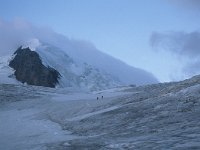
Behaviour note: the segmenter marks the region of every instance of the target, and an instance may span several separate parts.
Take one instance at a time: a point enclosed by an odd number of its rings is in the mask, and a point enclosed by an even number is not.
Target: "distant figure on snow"
[[[103,95],[102,98],[103,100]]]
[[[97,96],[97,101],[99,99]]]

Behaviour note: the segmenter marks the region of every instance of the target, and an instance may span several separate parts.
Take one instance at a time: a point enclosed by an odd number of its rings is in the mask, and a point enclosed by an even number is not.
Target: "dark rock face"
[[[37,52],[33,51],[32,51],[28,48],[23,48],[21,47],[17,49],[17,50],[14,54],[16,55],[13,60],[10,61],[9,66],[16,70],[15,71],[14,73],[15,75],[17,80],[21,81],[22,83],[26,83],[25,82],[30,85],[44,86],[47,87],[55,87],[55,86],[58,82],[59,77],[60,79],[60,75],[58,71],[50,67],[47,67],[43,65],[41,60]]]

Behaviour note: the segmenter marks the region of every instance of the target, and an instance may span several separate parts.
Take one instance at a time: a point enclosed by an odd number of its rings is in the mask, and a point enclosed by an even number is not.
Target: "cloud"
[[[27,39],[29,40],[33,35],[31,29],[32,27],[30,23],[24,22],[20,20],[16,19],[15,21],[11,22],[0,20],[0,56],[5,55],[12,53],[14,48],[18,47],[24,43]]]
[[[183,68],[183,73],[184,71],[186,75],[191,76],[200,74],[200,68],[199,70],[200,66],[200,61],[198,60],[194,61],[192,61],[189,63],[184,67]]]
[[[156,32],[152,33],[151,37],[150,38],[150,44],[154,50],[159,51],[163,51],[168,52],[178,57],[175,57],[185,65],[182,67],[182,71],[184,75],[190,76],[195,75],[200,73],[200,33],[199,31],[195,31],[193,32],[188,33],[186,32],[170,32],[162,33]]]
[[[192,5],[199,6],[200,6],[200,1],[198,0],[172,0],[179,3]]]
[[[188,8],[194,11],[194,10],[198,10],[199,12],[200,5],[200,1],[198,0],[169,0],[170,2],[174,4],[183,8],[187,8],[188,10]]]
[[[65,42],[67,44],[69,43],[69,39],[68,38],[54,32],[51,28],[45,27],[37,27],[26,21],[21,19],[15,19],[14,21],[10,21],[0,20],[0,56],[12,54],[14,50],[18,47],[22,45],[27,45],[29,42],[33,48],[37,45],[39,44],[37,40],[38,39],[41,41],[46,41],[44,42],[55,44],[62,43],[61,41]]]
[[[41,44],[40,41],[38,39],[34,38],[29,40],[23,44],[23,48],[27,48],[28,46],[31,50],[35,51],[37,47],[38,48]]]
[[[182,56],[189,57],[199,57],[200,55],[200,32],[196,31],[190,33],[182,32],[175,32],[161,33],[155,32],[151,35],[150,40],[150,45],[154,48],[158,50],[170,51],[171,52]]]

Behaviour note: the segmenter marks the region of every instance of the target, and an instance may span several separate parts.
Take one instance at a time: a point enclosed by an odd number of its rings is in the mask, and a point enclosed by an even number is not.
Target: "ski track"
[[[119,108],[121,106],[114,106],[104,109],[94,112],[90,113],[75,117],[65,120],[67,121],[76,121],[84,119],[92,116],[106,112]]]

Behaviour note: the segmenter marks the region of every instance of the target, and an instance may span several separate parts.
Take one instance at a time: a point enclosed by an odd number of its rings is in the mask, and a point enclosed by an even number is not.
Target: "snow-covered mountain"
[[[59,70],[62,75],[59,86],[63,87],[68,86],[72,86],[96,90],[97,89],[103,89],[111,87],[118,85],[127,85],[131,84],[140,85],[149,84],[158,82],[156,78],[150,73],[144,70],[130,66],[119,60],[108,55],[97,49],[94,45],[89,42],[67,38],[67,37],[57,33],[50,29],[46,28],[40,28],[32,25],[26,22],[23,23],[23,28],[20,23],[14,22],[2,22],[0,28],[0,47],[0,83],[5,83],[14,82],[12,73],[13,75],[14,70],[8,67],[9,62],[12,56],[16,49],[22,45],[24,49],[28,47],[32,50],[35,51],[39,54],[41,58],[43,63],[51,67]],[[6,77],[12,77],[12,79]],[[7,60],[4,58],[8,58]]]
[[[69,87],[80,88],[88,90],[100,90],[117,86],[121,85],[134,84],[139,85],[152,83],[156,83],[158,81],[151,74],[145,71],[127,65],[119,60],[116,59],[99,51],[94,48],[85,47],[84,44],[77,46],[75,41],[70,43],[74,43],[69,47],[69,43],[65,45],[59,47],[45,42],[42,42],[37,39],[33,39],[23,44],[23,49],[28,47],[33,51],[39,54],[41,60],[44,65],[56,69],[60,73],[61,77],[60,76],[58,87]],[[8,57],[2,57],[1,68],[1,75],[3,75],[4,79],[0,81],[2,83],[6,83],[5,76],[7,75],[9,82],[13,79],[13,70],[7,66],[9,61],[16,56],[11,55]],[[12,77],[12,79],[9,78]]]

